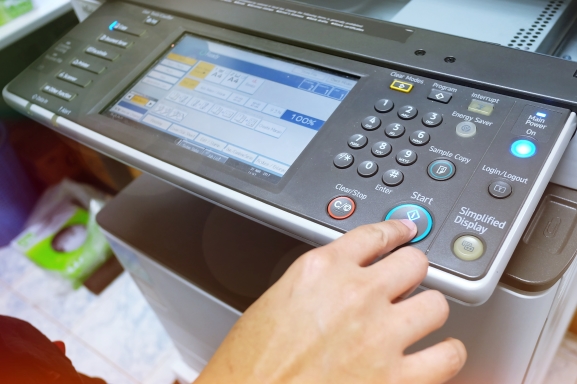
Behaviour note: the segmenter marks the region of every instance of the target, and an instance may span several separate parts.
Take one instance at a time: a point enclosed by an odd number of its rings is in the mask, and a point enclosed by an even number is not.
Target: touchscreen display
[[[176,43],[126,92],[103,113],[131,125],[137,124],[163,131],[174,136],[176,145],[270,182],[277,184],[294,162],[355,85],[357,78],[251,52],[189,35],[185,35]]]

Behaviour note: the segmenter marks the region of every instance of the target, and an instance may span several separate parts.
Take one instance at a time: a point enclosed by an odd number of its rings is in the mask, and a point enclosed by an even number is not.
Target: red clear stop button
[[[347,218],[351,216],[354,212],[356,207],[355,202],[351,198],[347,197],[337,197],[330,202],[328,206],[328,214],[333,218],[338,220],[342,220]]]

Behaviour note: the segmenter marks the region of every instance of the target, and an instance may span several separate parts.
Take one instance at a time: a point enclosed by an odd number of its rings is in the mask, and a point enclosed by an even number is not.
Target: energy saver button
[[[476,260],[482,256],[484,252],[484,246],[480,239],[474,236],[468,235],[459,237],[454,243],[453,246],[453,253],[460,259],[466,261],[472,261]]]
[[[412,204],[403,204],[394,208],[386,215],[385,220],[400,219],[408,219],[414,222],[417,227],[417,235],[408,243],[415,243],[424,239],[430,234],[433,224],[433,219],[429,212],[424,208],[418,205]]]
[[[476,126],[474,123],[470,122],[460,122],[456,127],[456,134],[461,137],[466,138],[472,137],[475,136],[476,132]]]
[[[356,206],[355,202],[351,198],[342,196],[344,197],[338,197],[332,200],[329,204],[327,210],[328,214],[334,219],[338,220],[342,220],[348,218],[354,213]]]

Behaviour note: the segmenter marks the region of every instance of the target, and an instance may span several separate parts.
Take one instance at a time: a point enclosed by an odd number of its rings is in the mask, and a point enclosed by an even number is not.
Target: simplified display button
[[[387,113],[391,111],[394,107],[394,103],[391,101],[387,99],[381,99],[376,102],[374,107],[377,112],[383,113]]]
[[[71,74],[65,71],[61,71],[57,76],[58,79],[65,81],[83,88],[87,87],[92,81],[93,80],[85,78],[75,75]]]
[[[428,112],[430,113],[425,114],[422,119],[423,124],[428,127],[435,127],[441,124],[443,120],[443,118],[441,114],[434,112]]]
[[[66,101],[70,101],[74,99],[77,95],[77,94],[63,90],[62,89],[46,84],[42,89],[43,92],[54,96],[64,100]]]
[[[521,158],[530,158],[536,154],[536,145],[531,141],[521,139],[523,140],[518,140],[514,142],[511,146],[510,150],[512,154],[516,157]]]
[[[428,174],[432,179],[440,181],[444,181],[449,179],[455,175],[456,169],[455,165],[449,160],[439,159],[441,160],[436,160],[431,163],[427,168]]]
[[[381,121],[378,117],[374,116],[369,116],[362,120],[361,125],[363,129],[370,131],[374,130],[380,127],[381,123]]]
[[[418,111],[415,107],[408,105],[401,107],[398,111],[398,115],[401,119],[408,120],[412,119],[416,117],[418,113]]]
[[[413,88],[414,85],[411,83],[405,82],[398,80],[394,80],[392,84],[390,86],[391,89],[405,93],[410,93]]]
[[[456,125],[456,134],[461,137],[466,138],[472,137],[475,136],[476,132],[476,126],[474,123],[470,122],[462,122]]]
[[[496,198],[501,199],[506,198],[511,195],[512,191],[512,188],[510,184],[504,181],[496,181],[492,183],[491,183],[489,187],[489,191],[490,195]]]
[[[452,98],[453,94],[451,93],[432,89],[429,95],[428,94],[428,99],[446,104],[449,103]]]
[[[468,107],[468,111],[480,114],[487,116],[491,115],[494,109],[494,105],[490,103],[475,99],[473,99]]]
[[[351,154],[343,152],[335,156],[334,160],[333,161],[334,165],[338,168],[343,169],[350,167],[353,163],[354,162],[354,158]]]
[[[467,235],[459,237],[454,243],[453,248],[454,254],[460,259],[466,261],[472,261],[476,260],[482,256],[484,252],[484,246],[481,240],[474,236]]]
[[[375,175],[378,171],[378,166],[375,162],[371,161],[365,161],[361,163],[360,163],[357,170],[359,175],[363,177],[371,177]]]
[[[345,219],[349,217],[354,213],[356,206],[355,202],[351,198],[347,197],[337,197],[330,202],[327,209],[329,215],[333,218],[337,220],[341,220]]]
[[[417,227],[417,234],[409,243],[415,243],[424,239],[430,234],[433,224],[433,219],[429,212],[424,208],[420,206],[412,204],[403,204],[393,209],[386,215],[385,220],[390,220],[394,219],[398,220],[403,219],[408,219],[414,222]]]
[[[403,181],[404,180],[404,176],[402,172],[398,170],[394,169],[392,169],[385,172],[384,173],[382,177],[383,183],[388,186],[396,186],[400,185]]]
[[[426,145],[430,140],[430,135],[426,132],[422,130],[421,130],[413,132],[410,136],[409,140],[413,145],[418,146]]]
[[[356,134],[349,137],[348,142],[348,146],[353,149],[358,149],[362,148],[367,145],[368,141],[367,137],[363,135],[360,134]]]
[[[71,61],[71,66],[90,72],[95,74],[99,74],[103,72],[106,68],[105,66],[91,62],[92,61],[83,60],[75,58]]]
[[[385,129],[385,133],[388,137],[395,138],[402,136],[405,132],[405,128],[403,125],[396,123],[390,123]]]
[[[120,55],[120,54],[106,50],[97,48],[92,46],[89,46],[85,51],[87,54],[104,59],[109,61],[113,61],[117,59]]]
[[[417,160],[417,155],[413,150],[405,149],[406,150],[402,150],[396,155],[396,160],[398,164],[406,166],[414,164]]]
[[[388,143],[384,141],[379,141],[372,146],[371,151],[372,154],[377,157],[384,157],[388,156],[391,152],[392,150],[392,146]]]

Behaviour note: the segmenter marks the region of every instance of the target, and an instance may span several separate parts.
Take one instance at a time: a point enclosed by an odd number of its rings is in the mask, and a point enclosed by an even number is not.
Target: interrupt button
[[[330,216],[334,219],[338,220],[342,220],[347,218],[351,216],[354,212],[356,207],[355,202],[351,198],[342,196],[335,198],[329,203],[327,211]]]
[[[474,236],[469,235],[465,235],[460,237],[456,239],[453,245],[453,251],[456,256],[460,259],[466,261],[472,261],[476,260],[482,256],[484,252],[484,246],[480,239]]]

